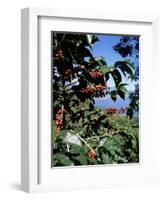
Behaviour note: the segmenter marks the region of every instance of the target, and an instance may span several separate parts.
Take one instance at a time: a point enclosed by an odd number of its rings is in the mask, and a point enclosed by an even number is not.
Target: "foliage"
[[[137,80],[139,79],[139,66],[138,62],[139,54],[139,36],[124,36],[120,39],[119,43],[114,46],[113,49],[120,54],[123,58],[128,57],[128,58],[132,58],[133,62],[134,67],[135,65],[135,70],[134,79]]]
[[[113,114],[101,109],[97,109],[95,106],[94,98],[99,98],[109,96],[114,102],[119,98],[125,99],[127,93],[126,84],[122,82],[124,76],[132,80],[134,79],[134,69],[132,64],[128,61],[118,61],[112,66],[108,66],[103,56],[95,57],[92,54],[93,44],[100,41],[97,36],[92,34],[71,34],[57,33],[53,32],[52,36],[53,46],[52,55],[53,53],[53,126],[52,137],[53,153],[52,166],[63,166],[104,164],[115,163],[121,163],[138,162],[138,138],[136,134],[132,133],[134,129],[131,125],[132,124],[131,119],[127,126],[122,126],[115,123]],[[112,88],[108,86],[110,79],[114,79],[115,86]]]
[[[139,108],[139,81],[138,83],[139,77],[139,60],[138,62],[139,56],[139,36],[124,36],[120,39],[119,43],[114,46],[113,49],[117,52],[124,58],[128,58],[132,60],[133,61],[132,63],[135,70],[134,76],[133,78],[136,82],[135,87],[135,91],[130,93],[129,97],[131,101],[130,102],[127,112],[127,115],[131,118],[132,118],[135,111],[138,112]]]
[[[132,118],[132,121],[127,120],[126,116],[122,117],[115,115],[109,118],[110,123],[109,128],[101,127],[99,128],[97,133],[89,136],[84,136],[83,129],[65,130],[61,131],[60,134],[55,134],[53,131],[53,161],[52,166],[63,166],[72,165],[70,166],[79,165],[89,165],[106,164],[127,163],[131,163],[138,162],[139,141],[138,140],[138,122]],[[90,157],[90,152],[92,152],[93,157]]]

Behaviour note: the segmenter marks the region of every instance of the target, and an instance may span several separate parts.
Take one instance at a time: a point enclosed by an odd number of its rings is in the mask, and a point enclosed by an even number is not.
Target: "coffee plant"
[[[52,143],[52,166],[65,166],[88,165],[108,164],[127,163],[139,162],[138,120],[135,118],[129,118],[125,115],[127,111],[126,108],[117,109],[109,107],[106,110],[95,107],[95,98],[107,97],[115,101],[119,98],[125,100],[127,94],[126,83],[123,83],[123,76],[134,81],[134,69],[133,64],[129,61],[118,61],[112,66],[108,66],[103,56],[94,57],[92,53],[94,44],[98,42],[100,43],[98,36],[94,34],[80,34],[60,33],[52,32],[52,78],[53,92],[52,90],[53,102]],[[109,87],[109,81],[114,79],[114,87]]]

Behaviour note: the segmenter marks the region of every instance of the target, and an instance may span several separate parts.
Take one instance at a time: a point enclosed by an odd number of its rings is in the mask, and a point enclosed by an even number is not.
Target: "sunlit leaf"
[[[67,134],[63,141],[67,143],[76,144],[74,145],[82,146],[82,143],[78,136],[69,132],[67,132]]]

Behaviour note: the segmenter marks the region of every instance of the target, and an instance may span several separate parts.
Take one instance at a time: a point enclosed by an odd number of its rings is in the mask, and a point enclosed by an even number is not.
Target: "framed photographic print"
[[[152,105],[157,104],[158,93],[156,88],[157,82],[158,20],[158,16],[142,16],[110,14],[99,12],[71,11],[36,8],[27,8],[22,10],[22,148],[21,152],[22,174],[22,190],[27,192],[68,190],[72,189],[105,188],[116,186],[153,184],[158,182],[158,159],[157,155],[158,147],[156,139],[159,131],[157,125],[157,112]],[[155,90],[155,96],[151,95],[151,90]]]

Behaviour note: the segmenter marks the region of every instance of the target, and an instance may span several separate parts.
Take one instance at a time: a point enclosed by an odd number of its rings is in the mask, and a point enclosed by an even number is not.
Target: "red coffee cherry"
[[[82,93],[88,94],[92,94],[97,90],[92,86],[88,86],[85,88],[83,88],[79,91]]]
[[[102,91],[107,87],[105,85],[99,84],[100,85],[96,85],[96,91]]]
[[[90,160],[96,160],[95,156],[97,155],[95,153],[91,148],[88,152],[88,156]],[[91,147],[92,149],[92,146]]]
[[[109,108],[105,110],[108,114],[114,114],[118,112],[118,109],[114,108]]]
[[[102,77],[103,75],[101,72],[97,71],[91,71],[93,72],[89,72],[89,73],[92,79],[93,78],[94,79]]]
[[[56,60],[62,60],[64,58],[63,51],[61,50],[57,50],[57,51],[54,57],[55,57]]]

